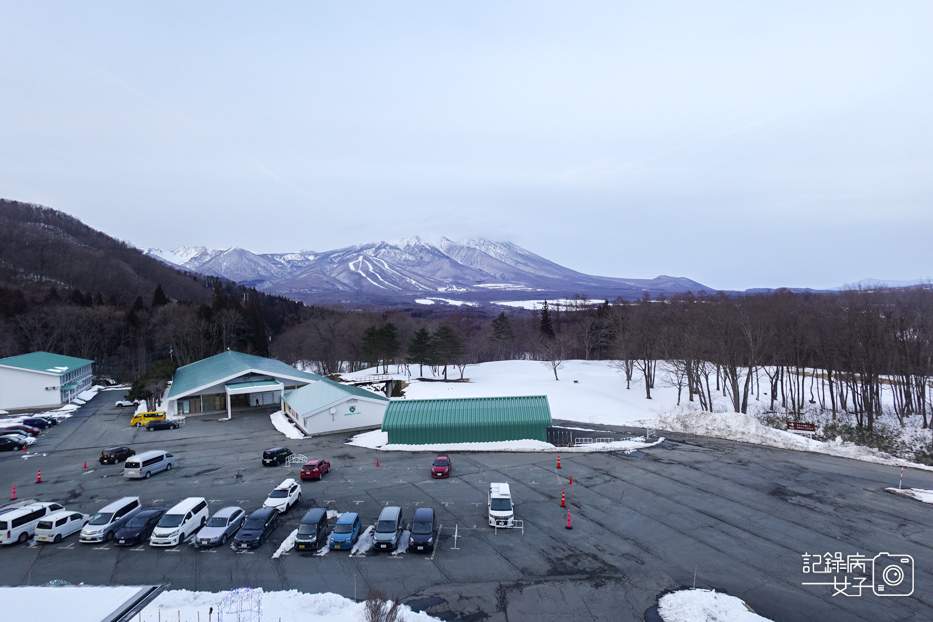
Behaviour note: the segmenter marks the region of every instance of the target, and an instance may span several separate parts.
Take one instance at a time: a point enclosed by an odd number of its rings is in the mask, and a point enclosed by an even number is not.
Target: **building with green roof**
[[[287,392],[283,397],[283,409],[302,431],[311,435],[379,428],[382,424],[384,415],[389,403],[389,399],[380,394],[358,387],[341,384],[325,378],[321,378],[299,389]]]
[[[167,396],[166,411],[171,415],[193,415],[226,412],[230,418],[234,409],[278,404],[286,391],[293,390],[323,378],[316,374],[301,371],[280,361],[230,350],[177,369]]]
[[[93,360],[84,359],[40,351],[0,359],[0,410],[14,410],[56,407],[71,401],[91,385]]]
[[[547,441],[547,429],[552,423],[549,404],[546,396],[405,400],[392,400],[386,411],[382,428],[388,435],[388,444],[423,444],[485,442],[532,439]]]

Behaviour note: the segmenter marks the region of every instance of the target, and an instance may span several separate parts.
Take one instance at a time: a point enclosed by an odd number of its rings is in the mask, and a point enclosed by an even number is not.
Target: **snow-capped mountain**
[[[565,268],[512,243],[483,240],[452,241],[446,238],[433,239],[414,237],[394,241],[369,243],[323,252],[304,251],[296,253],[258,254],[242,249],[213,250],[202,247],[183,247],[170,252],[150,248],[147,253],[164,261],[195,272],[220,276],[269,292],[304,301],[359,301],[364,299],[402,302],[439,294],[467,301],[482,302],[517,298],[566,297],[583,293],[592,298],[639,297],[646,291],[655,296],[662,293],[668,295],[688,291],[713,291],[699,283],[685,278],[662,276],[651,279],[625,279],[588,275]]]

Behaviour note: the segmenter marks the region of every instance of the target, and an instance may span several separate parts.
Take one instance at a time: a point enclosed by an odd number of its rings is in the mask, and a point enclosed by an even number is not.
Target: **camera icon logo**
[[[877,554],[873,559],[873,573],[872,588],[875,595],[880,596],[911,596],[914,590],[914,560],[912,556],[903,554],[890,554],[885,552]]]

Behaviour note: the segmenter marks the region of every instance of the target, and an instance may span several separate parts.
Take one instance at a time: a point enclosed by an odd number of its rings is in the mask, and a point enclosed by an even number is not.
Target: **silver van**
[[[148,479],[151,475],[164,470],[169,470],[175,465],[175,459],[172,453],[161,450],[152,450],[130,457],[124,462],[123,475],[128,478],[143,478]]]
[[[397,506],[387,506],[381,511],[374,534],[374,549],[379,550],[394,550],[398,547],[404,527],[403,513],[401,508]]]
[[[83,543],[90,543],[107,542],[113,539],[115,532],[140,511],[142,506],[138,497],[124,497],[100,509],[81,530],[79,541]]]

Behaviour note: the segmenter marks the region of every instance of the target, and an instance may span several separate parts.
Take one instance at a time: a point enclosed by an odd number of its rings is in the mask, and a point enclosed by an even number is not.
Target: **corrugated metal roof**
[[[31,353],[0,359],[1,365],[60,375],[88,365],[92,365],[95,361],[40,351]]]
[[[385,401],[390,401],[383,396],[355,387],[341,384],[322,377],[321,380],[284,394],[283,400],[300,415],[307,414],[351,396],[364,397],[370,399]]]
[[[298,380],[304,382],[323,379],[318,375],[301,371],[280,361],[228,350],[222,353],[176,369],[168,398],[173,399],[250,372]]]
[[[546,428],[552,424],[550,409],[546,396],[521,396],[511,397],[414,400],[392,400],[385,413],[382,429],[388,433],[390,444],[421,444],[451,442],[484,442],[529,439],[546,441]]]
[[[261,381],[256,381],[233,383],[227,383],[226,386],[229,389],[241,389],[263,387],[277,387],[281,385],[280,382],[273,380],[265,380]]]

